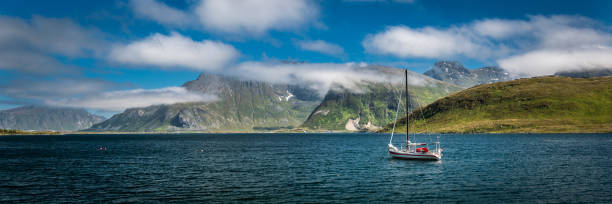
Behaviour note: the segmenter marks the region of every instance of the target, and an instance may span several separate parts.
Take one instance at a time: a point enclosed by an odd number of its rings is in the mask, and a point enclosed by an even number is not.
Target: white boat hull
[[[389,149],[389,154],[394,158],[400,159],[417,160],[440,160],[442,155],[440,154],[442,153],[426,152],[408,152],[404,150],[399,150]]]

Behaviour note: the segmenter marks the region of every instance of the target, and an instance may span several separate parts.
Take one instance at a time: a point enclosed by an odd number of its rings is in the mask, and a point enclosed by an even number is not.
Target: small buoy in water
[[[200,152],[203,152],[205,150],[201,149]]]

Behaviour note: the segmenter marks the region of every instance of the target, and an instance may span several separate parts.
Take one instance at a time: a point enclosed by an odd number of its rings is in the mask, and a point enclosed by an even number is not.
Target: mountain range
[[[108,120],[90,127],[87,131],[236,131],[269,131],[298,128],[304,128],[310,130],[365,130],[379,127],[393,120],[392,113],[396,111],[398,91],[403,74],[401,69],[379,66],[355,67],[354,72],[374,71],[379,78],[387,77],[389,80],[364,79],[359,81],[355,81],[352,87],[347,87],[339,83],[333,85],[324,97],[319,96],[317,91],[299,85],[277,84],[218,75],[203,74],[196,80],[185,83],[183,86],[190,91],[216,95],[220,100],[213,102],[191,103],[182,103],[129,109],[112,117]],[[462,88],[430,78],[421,74],[411,72],[411,78],[417,79],[421,85],[415,85],[414,94],[419,93],[422,97],[415,97],[415,104],[417,100],[421,103],[428,103]],[[418,107],[414,105],[410,108]]]
[[[104,117],[91,114],[84,109],[65,108],[53,107],[31,106],[25,106],[12,109],[0,111],[0,129],[9,129],[30,130],[41,131],[45,130],[56,131],[72,131],[79,130],[91,127],[94,124],[104,121]]]
[[[524,77],[524,76],[513,74],[501,68],[494,66],[483,67],[471,70],[464,67],[461,63],[454,61],[440,61],[435,63],[432,68],[424,73],[424,75],[462,87],[467,88],[480,84],[500,82]]]
[[[144,132],[189,131],[236,131],[243,132],[289,130],[298,128],[311,131],[344,130],[354,131],[373,130],[383,127],[394,120],[398,99],[403,89],[403,69],[383,66],[369,65],[365,67],[356,67],[353,72],[365,72],[378,77],[355,79],[349,86],[345,83],[336,83],[323,95],[320,90],[309,88],[308,84],[279,84],[215,74],[202,74],[195,80],[187,82],[182,86],[193,92],[216,95],[217,101],[157,105],[128,109],[104,121],[98,116],[91,115],[84,110],[46,107],[25,107],[0,112],[0,128],[28,130],[50,130],[71,131],[83,129],[90,131]],[[423,74],[409,72],[410,92],[409,111],[431,103],[450,94],[475,85],[505,81],[524,76],[511,74],[501,68],[492,66],[469,70],[460,63],[451,61],[439,61],[428,71]],[[558,75],[569,75],[576,77],[611,74],[606,70],[596,71],[559,72]],[[400,115],[404,114],[404,102],[402,98]]]
[[[201,74],[196,80],[187,82],[182,86],[190,91],[209,94],[213,94],[218,97],[217,101],[209,102],[181,103],[128,109],[122,113],[115,115],[108,120],[90,127],[87,131],[219,131],[262,131],[280,129],[291,129],[299,126],[321,100],[315,91],[300,86],[275,84],[259,81],[243,80],[233,77],[205,74]]]

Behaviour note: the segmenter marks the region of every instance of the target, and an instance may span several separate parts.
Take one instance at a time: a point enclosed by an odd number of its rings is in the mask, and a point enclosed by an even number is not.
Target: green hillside
[[[403,70],[392,68],[385,68],[379,67],[381,73],[390,74],[398,79],[395,83],[371,82],[361,82],[360,87],[364,90],[360,93],[343,88],[336,88],[329,91],[319,106],[315,109],[301,127],[312,130],[372,130],[379,129],[394,120],[397,104],[397,97],[401,95],[403,98],[403,84],[400,80],[403,76]],[[460,87],[436,80],[420,74],[409,72],[411,78],[420,80],[424,84],[416,85],[410,85],[410,90],[409,94],[412,102],[411,110],[417,107],[417,104],[428,104],[451,93],[461,90]],[[404,114],[403,108],[400,108],[400,114]],[[405,106],[404,100],[402,100],[401,107]]]
[[[525,133],[554,133],[589,132],[612,132],[612,77],[577,78],[557,77],[542,77],[516,80],[476,86],[456,93],[441,99],[419,110],[412,112],[409,116],[412,131],[423,132],[427,129],[431,132],[437,132],[448,133],[452,132],[467,133],[471,132],[484,133],[506,133],[510,132]],[[398,121],[399,127],[396,131],[405,131],[405,117]],[[388,124],[383,131],[389,132],[393,124]]]
[[[196,80],[188,82],[182,85],[191,91],[214,94],[219,99],[211,102],[178,103],[169,105],[157,105],[140,108],[132,108],[114,116],[108,120],[93,126],[86,131],[150,132],[183,131],[266,131],[282,129],[291,129],[300,125],[319,102],[320,98],[307,93],[314,93],[299,87],[287,85],[277,85],[265,82],[240,80],[236,78],[203,74]]]

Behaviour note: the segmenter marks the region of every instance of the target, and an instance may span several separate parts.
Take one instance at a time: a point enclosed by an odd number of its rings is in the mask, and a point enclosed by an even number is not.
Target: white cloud
[[[161,104],[170,104],[186,102],[210,102],[218,99],[216,96],[191,92],[182,87],[165,87],[167,88],[153,89],[140,89],[117,91],[105,92],[100,94],[87,96],[87,97],[52,100],[46,100],[45,104],[53,106],[72,107],[76,107],[114,112],[117,111],[122,111],[128,108],[143,107]]]
[[[539,48],[543,47],[550,48],[579,48],[580,46],[596,44],[607,44],[612,42],[612,37],[609,33],[598,29],[597,22],[587,18],[576,16],[529,16],[529,20],[515,20],[493,19],[488,19],[476,21],[469,26],[464,27],[469,33],[472,28],[478,36],[493,37],[493,43],[501,43],[495,40],[507,40],[511,43],[523,42],[527,46],[531,46],[531,48]]]
[[[478,52],[482,52],[483,48],[478,44],[474,42],[469,38],[461,34],[458,30],[454,29],[442,30],[430,27],[415,29],[403,26],[388,27],[385,31],[376,34],[367,36],[363,43],[363,45],[367,52],[381,54],[393,55],[401,58],[414,57],[437,58],[452,57],[458,55],[477,56]]]
[[[286,63],[264,62],[245,62],[231,68],[231,74],[247,79],[264,81],[273,83],[305,85],[314,90],[317,90],[322,97],[329,90],[337,85],[346,88],[355,92],[363,92],[362,87],[358,85],[364,81],[375,82],[396,82],[402,80],[400,70],[396,73],[383,72],[379,71],[373,66],[369,66],[364,63],[348,63],[344,64],[328,63]],[[411,74],[409,82],[413,85],[422,86],[428,83],[416,73],[410,72]]]
[[[317,52],[329,55],[336,56],[340,56],[344,55],[344,49],[341,47],[335,44],[330,43],[320,40],[317,40],[313,41],[299,41],[295,44],[303,50],[305,50]]]
[[[69,19],[49,18],[34,15],[31,19],[25,19],[13,17],[0,16],[0,70],[11,70],[19,73],[0,77],[0,97],[4,96],[21,104],[37,103],[46,99],[72,96],[98,92],[108,90],[117,84],[108,81],[95,79],[88,79],[81,75],[80,67],[64,63],[57,58],[69,61],[75,58],[87,58],[103,56],[108,47],[105,39],[106,35],[94,28],[88,28],[81,26]]]
[[[158,33],[150,36],[140,41],[133,42],[129,44],[116,46],[111,50],[109,57],[112,60],[120,63],[134,65],[143,65],[158,66],[164,68],[170,68],[179,67],[197,70],[216,70],[226,65],[237,57],[239,53],[234,47],[220,42],[205,40],[197,42],[189,38],[173,32],[169,37]]]
[[[134,12],[138,17],[144,18],[148,18],[158,22],[164,25],[181,27],[193,24],[194,16],[187,12],[182,10],[170,7],[156,0],[130,0],[130,6]]]
[[[602,68],[612,69],[612,50],[603,48],[593,48],[595,49],[573,50],[540,50],[529,52],[499,60],[498,62],[500,66],[512,72],[536,75],[547,75],[554,74],[558,72],[574,70],[603,69]]]
[[[34,16],[28,20],[17,18],[4,16],[0,16],[0,51],[0,69],[6,69],[19,71],[28,74],[33,74],[44,75],[61,73],[76,72],[73,66],[68,66],[55,59],[56,56],[61,56],[69,58],[80,57],[88,57],[100,55],[107,49],[104,42],[104,34],[95,29],[85,28],[68,19],[49,18],[38,16]]]
[[[478,34],[489,37],[498,38],[500,39],[519,34],[523,33],[530,29],[531,29],[531,25],[524,21],[514,20],[490,19],[484,19],[486,20],[477,21],[473,23],[472,27]]]
[[[319,15],[319,8],[315,1],[307,0],[266,0],[262,1],[256,0],[206,0],[190,1],[189,8],[184,10],[171,7],[158,0],[131,0],[129,6],[137,17],[148,19],[155,21],[162,25],[176,27],[194,27],[199,26],[207,30],[224,34],[232,34],[237,36],[246,35],[262,36],[270,30],[285,31],[299,30],[309,24],[319,27],[326,27],[316,20]]]
[[[195,10],[205,28],[210,30],[228,33],[240,34],[247,33],[255,35],[261,35],[270,30],[289,30],[298,29],[315,19],[318,15],[319,10],[318,7],[308,0],[266,0],[262,1],[258,0],[202,0]]]
[[[97,93],[115,87],[115,83],[102,80],[69,77],[63,78],[52,78],[46,77],[42,79],[40,78],[27,78],[21,77],[10,81],[5,84],[0,84],[0,93],[4,94],[13,98],[37,100],[43,100],[49,98],[55,98],[68,97],[78,95],[83,95],[93,93]]]
[[[85,56],[91,53],[100,51],[100,49],[105,47],[103,41],[103,34],[95,29],[88,29],[81,26],[68,19],[49,18],[38,16],[34,16],[28,21],[18,18],[0,16],[0,47],[4,50],[10,50],[15,49],[54,54],[58,54],[71,57]]]
[[[369,52],[378,54],[391,55],[403,58],[462,58],[475,59],[483,61],[496,61],[501,67],[517,73],[538,75],[555,73],[561,71],[597,69],[612,67],[612,63],[607,59],[612,57],[609,49],[612,45],[612,35],[609,29],[600,23],[586,17],[558,15],[560,16],[529,16],[525,20],[491,19],[478,20],[467,24],[450,26],[449,28],[413,28],[402,26],[390,27],[382,32],[367,36],[363,42],[364,49]]]
[[[71,73],[75,70],[71,70],[69,66],[61,63],[55,59],[41,53],[21,50],[15,49],[17,50],[3,50],[0,54],[0,70],[4,69],[17,70],[24,73],[44,76],[44,75],[64,73]]]
[[[505,38],[513,42],[517,41],[521,43],[517,46],[518,50],[515,54],[497,59],[497,62],[501,67],[516,73],[536,75],[548,75],[563,71],[598,69],[607,68],[612,70],[612,34],[605,29],[601,29],[598,23],[590,19],[577,16],[530,16],[529,20],[519,21],[498,20],[488,23],[500,26],[512,28],[513,32],[507,32]]]

